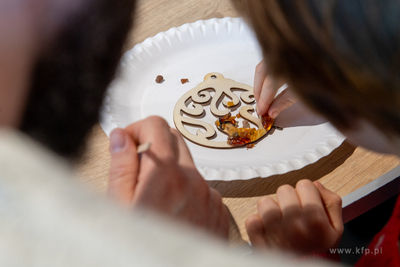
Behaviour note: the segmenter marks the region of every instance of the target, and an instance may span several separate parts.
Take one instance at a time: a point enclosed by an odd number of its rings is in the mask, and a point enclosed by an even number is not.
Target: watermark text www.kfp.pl
[[[329,249],[330,253],[333,254],[355,254],[370,255],[368,254],[375,255],[382,254],[382,247],[373,249],[362,247],[356,247],[354,248],[333,248]]]

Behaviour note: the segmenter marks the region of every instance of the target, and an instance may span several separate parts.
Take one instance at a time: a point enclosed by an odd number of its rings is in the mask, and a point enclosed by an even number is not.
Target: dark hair
[[[248,20],[255,31],[261,46],[271,75],[285,80],[304,102],[323,115],[339,129],[350,129],[356,118],[365,118],[388,134],[400,134],[400,2],[396,0],[256,0],[233,0],[237,9]]]
[[[21,130],[47,146],[58,154],[71,159],[77,158],[82,152],[86,137],[88,133],[99,118],[99,110],[107,87],[113,78],[119,61],[127,34],[131,28],[132,16],[136,1],[130,0],[93,0],[91,6],[79,14],[70,18],[68,25],[64,28],[50,48],[41,55],[33,72],[31,88],[26,110],[23,119]]]

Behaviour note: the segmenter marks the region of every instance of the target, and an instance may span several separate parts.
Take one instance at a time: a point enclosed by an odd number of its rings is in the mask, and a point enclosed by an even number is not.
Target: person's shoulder
[[[262,257],[256,255],[243,257],[241,250],[230,250],[225,244],[203,233],[145,210],[138,210],[127,212],[107,200],[84,189],[75,182],[69,165],[60,158],[22,134],[8,130],[1,130],[0,135],[0,254],[0,266],[154,266],[253,266],[292,266],[293,262],[280,255],[268,254]],[[295,262],[299,266],[326,266],[320,263]]]
[[[5,171],[17,173],[21,175],[25,174],[34,175],[36,171],[45,170],[46,172],[51,171],[62,173],[67,175],[71,175],[71,170],[69,165],[66,161],[26,135],[18,131],[8,128],[0,128],[0,163],[3,168],[0,168],[0,171],[6,172]]]

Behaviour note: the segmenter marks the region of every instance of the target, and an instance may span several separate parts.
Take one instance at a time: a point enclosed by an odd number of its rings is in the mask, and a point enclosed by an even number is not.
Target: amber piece
[[[236,118],[241,118],[241,116],[239,112],[236,116]]]
[[[234,106],[234,102],[232,101],[228,101],[227,103],[227,107],[231,107]]]
[[[248,138],[243,138],[237,137],[239,138],[233,138],[235,139],[228,140],[228,144],[234,146],[240,146],[251,142],[252,141]]]
[[[232,146],[239,146],[253,142],[260,138],[266,133],[266,129],[244,128],[239,128],[235,125],[236,122],[233,117],[225,116],[221,118],[214,123],[222,130],[228,134],[228,139],[227,143]]]
[[[262,115],[261,117],[261,121],[263,126],[265,130],[269,131],[272,127],[274,123],[274,118],[273,120],[270,116],[266,115]]]
[[[236,123],[236,117],[232,116],[232,118],[229,112],[228,114],[223,117],[218,119],[220,125],[222,126],[223,124],[230,123],[233,125],[237,124]]]
[[[181,79],[181,83],[184,84],[189,82],[189,80],[185,78],[186,79]]]
[[[249,149],[256,147],[255,146],[255,144],[253,143],[248,143],[250,144],[246,144],[246,148]]]
[[[231,114],[229,113],[224,116],[225,117],[220,118],[222,121],[223,123],[226,119],[227,121],[231,116]]]
[[[158,82],[159,84],[163,82],[164,82],[164,77],[162,75],[158,75],[155,80],[157,84]]]

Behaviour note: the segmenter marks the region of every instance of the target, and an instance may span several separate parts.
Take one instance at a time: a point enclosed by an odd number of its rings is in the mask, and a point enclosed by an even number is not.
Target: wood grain
[[[329,189],[343,196],[348,194],[372,181],[400,164],[399,158],[392,156],[387,156],[371,152],[361,148],[356,148],[345,142],[328,156],[319,160],[319,161],[300,170],[291,172],[262,179],[254,179],[246,181],[218,182],[209,182],[210,186],[214,187],[223,195],[225,203],[229,208],[235,221],[231,222],[233,239],[240,240],[241,235],[247,241],[244,225],[245,219],[250,215],[255,213],[257,202],[262,196],[274,194],[277,188],[283,184],[295,185],[298,180],[303,179],[318,180]],[[192,0],[179,1],[163,0],[140,0],[134,28],[129,37],[126,47],[128,49],[161,31],[165,31],[172,27],[176,27],[186,23],[194,22],[201,19],[218,18],[230,16],[234,17],[239,16],[228,1]],[[84,157],[77,170],[81,177],[81,182],[88,186],[93,191],[103,194],[106,190],[110,163],[109,146],[109,140],[98,124],[93,130],[88,140],[88,146]],[[239,228],[240,236],[234,230]]]
[[[128,48],[142,42],[147,38],[155,35],[159,32],[166,31],[171,28],[180,26],[186,23],[191,23],[200,20],[205,20],[213,18],[234,17],[239,17],[238,13],[233,8],[230,1],[225,0],[221,1],[203,0],[179,0],[175,1],[169,0],[140,0],[138,3],[138,8],[134,28],[128,40]]]

